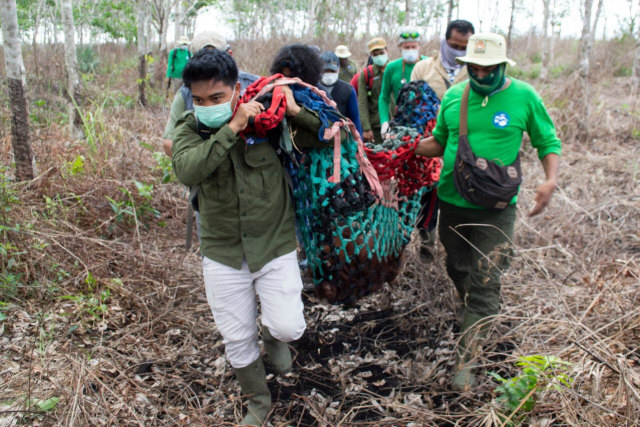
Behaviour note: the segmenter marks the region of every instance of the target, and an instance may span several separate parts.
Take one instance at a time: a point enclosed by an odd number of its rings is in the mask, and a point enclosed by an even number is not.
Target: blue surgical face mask
[[[228,102],[211,106],[202,106],[194,105],[195,114],[198,120],[209,128],[217,129],[225,125],[232,118],[233,110],[231,107],[231,102],[235,95],[235,85],[234,87],[232,95]]]
[[[372,60],[374,64],[380,67],[384,66],[388,61],[388,56],[385,52],[384,54],[382,54],[372,57]]]

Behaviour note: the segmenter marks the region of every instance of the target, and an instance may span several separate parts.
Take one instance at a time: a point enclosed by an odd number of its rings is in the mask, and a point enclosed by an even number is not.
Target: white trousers
[[[203,272],[207,298],[218,329],[222,335],[227,357],[234,368],[242,368],[254,362],[259,356],[257,318],[257,309],[256,292],[260,300],[263,327],[267,327],[273,337],[280,341],[289,342],[300,338],[306,328],[303,312],[303,303],[301,299],[302,281],[295,251],[268,262],[260,271],[251,273],[245,260],[240,270],[233,269],[203,256]]]

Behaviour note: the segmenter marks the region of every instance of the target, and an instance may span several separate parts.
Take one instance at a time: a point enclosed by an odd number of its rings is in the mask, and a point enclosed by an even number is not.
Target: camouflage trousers
[[[471,209],[463,208],[441,201],[440,202],[439,236],[447,255],[446,266],[448,275],[452,280],[463,302],[465,312],[482,318],[498,314],[500,307],[501,274],[509,267],[512,252],[511,245],[517,208],[512,204],[503,210]]]

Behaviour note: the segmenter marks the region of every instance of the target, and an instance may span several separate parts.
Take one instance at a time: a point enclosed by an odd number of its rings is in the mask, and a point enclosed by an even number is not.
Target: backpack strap
[[[464,90],[461,100],[460,108],[459,129],[459,136],[468,136],[468,124],[467,120],[468,116],[468,105],[470,89],[470,84],[467,84]]]
[[[174,48],[172,51],[172,59],[171,74],[173,74],[175,67],[175,62],[177,55],[177,48]]]
[[[374,74],[372,65],[368,65],[370,66],[365,67],[365,81],[368,93],[371,94],[373,83]]]
[[[200,186],[196,185],[191,187],[188,200],[187,212],[186,223],[186,239],[185,246],[187,251],[191,248],[192,242],[193,228],[194,208],[194,204],[198,205],[197,199]]]

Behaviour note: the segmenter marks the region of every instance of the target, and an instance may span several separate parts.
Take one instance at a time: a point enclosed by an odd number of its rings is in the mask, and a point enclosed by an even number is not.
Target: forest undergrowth
[[[295,368],[292,376],[268,378],[275,404],[270,421],[272,425],[360,426],[365,425],[636,425],[640,416],[640,147],[640,108],[623,72],[625,47],[612,42],[596,44],[592,90],[593,107],[588,138],[577,130],[582,111],[577,78],[571,67],[570,44],[558,46],[557,64],[548,82],[537,81],[535,50],[524,50],[526,40],[519,40],[517,76],[533,83],[542,94],[564,142],[559,187],[548,209],[538,218],[525,215],[544,172],[528,142],[523,145],[524,184],[520,195],[513,264],[503,279],[502,311],[483,349],[478,387],[465,394],[451,392],[450,378],[454,362],[459,302],[444,269],[444,253],[440,246],[432,263],[422,262],[413,243],[405,251],[403,272],[393,284],[349,307],[327,304],[311,294],[304,294],[308,328],[302,339],[292,344]],[[62,66],[53,64],[49,73],[28,81],[32,141],[39,175],[32,182],[17,184],[12,180],[9,113],[3,98],[0,138],[0,206],[0,425],[230,425],[241,418],[240,390],[225,359],[223,347],[204,294],[199,253],[184,250],[186,192],[171,175],[169,159],[161,153],[161,136],[169,109],[160,88],[152,89],[148,109],[136,105],[136,59],[133,51],[107,45],[100,49],[101,66],[95,74],[85,74],[84,141],[67,137]],[[239,62],[248,71],[260,72],[269,62],[264,57],[261,64]],[[250,44],[239,44],[235,56],[249,58]]]

